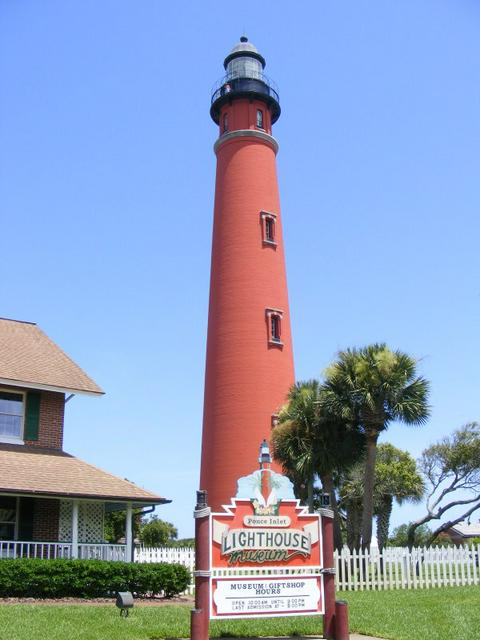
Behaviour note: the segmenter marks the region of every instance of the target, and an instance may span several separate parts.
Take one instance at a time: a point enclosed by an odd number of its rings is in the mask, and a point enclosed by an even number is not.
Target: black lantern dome
[[[263,100],[268,106],[271,112],[272,125],[278,120],[281,111],[278,92],[274,83],[264,74],[265,60],[253,44],[249,42],[247,36],[242,36],[239,43],[235,45],[224,61],[226,73],[215,85],[212,91],[210,115],[218,125],[221,107],[227,102],[238,97],[245,97]]]

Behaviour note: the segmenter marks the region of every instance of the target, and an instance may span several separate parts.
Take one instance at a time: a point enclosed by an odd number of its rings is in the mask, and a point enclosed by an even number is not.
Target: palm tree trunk
[[[389,525],[393,504],[393,500],[392,496],[385,496],[382,501],[381,508],[377,516],[377,537],[379,549],[382,552],[388,541]]]
[[[362,530],[362,549],[364,550],[370,547],[372,534],[372,523],[374,506],[373,503],[373,496],[375,476],[375,467],[377,448],[378,433],[375,429],[366,433],[366,448],[365,485],[363,503]]]
[[[314,477],[312,473],[308,479],[307,486],[307,504],[309,513],[314,513]]]
[[[330,506],[334,514],[334,519],[333,523],[334,531],[334,547],[339,550],[343,547],[343,542],[340,521],[340,516],[334,486],[332,475],[331,473],[321,474],[322,487],[325,493],[328,493],[330,500]]]
[[[360,505],[353,502],[347,505],[346,514],[347,512],[347,544],[350,550],[351,551],[360,549],[360,526],[361,522],[360,511]]]

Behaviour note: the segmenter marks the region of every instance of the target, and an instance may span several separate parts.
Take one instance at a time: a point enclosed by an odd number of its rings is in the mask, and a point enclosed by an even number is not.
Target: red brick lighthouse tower
[[[226,73],[213,92],[210,113],[220,132],[214,147],[217,164],[207,348],[202,453],[200,488],[208,490],[208,502],[215,510],[235,495],[237,478],[251,473],[258,456],[258,448],[263,438],[268,438],[276,413],[283,404],[294,377],[290,324],[276,167],[277,142],[272,135],[272,126],[280,116],[279,96],[264,72],[265,60],[245,36],[224,60]]]

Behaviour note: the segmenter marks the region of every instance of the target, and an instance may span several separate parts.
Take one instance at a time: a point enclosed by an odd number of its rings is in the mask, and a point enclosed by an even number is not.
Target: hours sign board
[[[216,617],[230,617],[259,615],[293,615],[322,613],[320,605],[321,599],[321,590],[318,577],[287,578],[283,576],[276,577],[232,579],[215,579],[214,603],[216,608]]]
[[[236,498],[221,512],[210,515],[210,618],[223,618],[324,614],[322,543],[322,534],[319,515],[309,513],[293,496],[286,478],[267,469],[260,469],[239,482],[239,491]],[[242,497],[251,493],[252,497]]]

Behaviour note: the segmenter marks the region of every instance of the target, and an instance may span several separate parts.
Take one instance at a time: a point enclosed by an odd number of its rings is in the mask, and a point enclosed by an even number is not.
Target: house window
[[[276,215],[271,213],[262,211],[261,213],[262,233],[262,238],[264,243],[270,245],[275,245],[277,244],[275,239],[276,235]]]
[[[228,113],[224,113],[223,118],[223,133],[228,132]]]
[[[24,394],[0,390],[0,440],[21,440],[23,437],[24,411]]]
[[[264,115],[263,110],[259,109],[257,109],[256,114],[256,124],[257,128],[259,128],[263,129],[264,127]]]
[[[281,339],[281,328],[283,313],[281,310],[275,309],[267,309],[266,313],[268,332],[268,341],[270,345],[283,346],[283,343]]]
[[[12,497],[0,496],[0,540],[15,540],[15,530],[17,506],[17,497]]]

